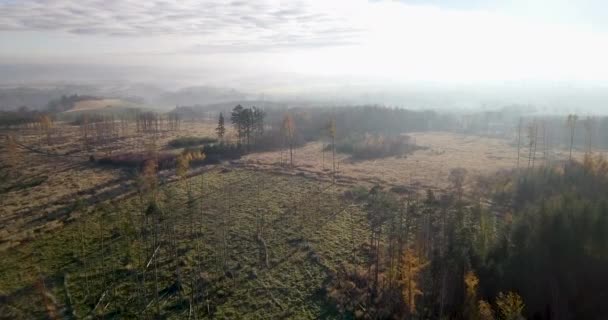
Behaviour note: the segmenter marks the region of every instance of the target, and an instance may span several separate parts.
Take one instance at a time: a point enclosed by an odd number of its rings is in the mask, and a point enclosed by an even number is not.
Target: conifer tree
[[[225,132],[225,123],[223,113],[220,112],[218,120],[218,124],[215,130],[218,138],[221,141],[223,141],[223,139]]]

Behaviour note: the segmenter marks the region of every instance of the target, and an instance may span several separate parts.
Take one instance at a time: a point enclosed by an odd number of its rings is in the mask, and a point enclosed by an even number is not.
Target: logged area
[[[515,319],[568,313],[584,319],[607,313],[603,301],[608,253],[606,199],[597,191],[608,187],[608,163],[603,157],[602,124],[607,118],[579,120],[570,115],[566,127],[560,117],[524,118],[490,130],[483,119],[461,127],[463,117],[373,106],[345,107],[339,110],[321,108],[267,109],[237,105],[226,110],[196,112],[179,108],[166,113],[135,109],[47,113],[15,111],[2,130],[0,181],[0,318],[15,319],[59,318],[258,319],[390,319],[394,318]],[[64,100],[79,103],[83,97],[73,96]],[[553,295],[546,295],[538,288],[552,288]]]

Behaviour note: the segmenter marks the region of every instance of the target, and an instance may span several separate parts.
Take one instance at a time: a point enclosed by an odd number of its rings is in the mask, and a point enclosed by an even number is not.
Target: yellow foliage
[[[608,162],[602,155],[594,156],[589,153],[585,153],[583,161],[583,166],[586,172],[593,175],[598,176],[604,176],[604,177],[608,175]]]
[[[492,307],[487,301],[483,300],[479,300],[478,305],[478,309],[479,319],[482,320],[493,320],[495,319],[494,314]]]
[[[513,292],[509,292],[506,294],[500,292],[497,297],[496,302],[497,310],[499,315],[499,319],[504,320],[516,320],[522,318],[522,313],[525,306],[522,299],[518,294]]]
[[[403,286],[402,295],[411,315],[416,313],[416,297],[422,295],[422,292],[418,286],[418,279],[422,270],[429,264],[423,257],[418,256],[412,248],[407,248],[403,256],[403,263],[401,267],[401,282]]]
[[[205,157],[205,153],[198,151],[183,151],[177,158],[177,165],[176,172],[180,179],[185,179],[190,166],[190,162],[194,160],[203,160]]]
[[[477,288],[479,283],[479,279],[473,271],[469,271],[464,275],[464,280],[466,287],[467,292],[467,296],[471,297],[475,297],[477,293]]]

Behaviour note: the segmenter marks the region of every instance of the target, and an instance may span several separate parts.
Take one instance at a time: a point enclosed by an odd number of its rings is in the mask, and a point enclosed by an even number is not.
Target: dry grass
[[[449,185],[448,176],[451,169],[460,167],[466,169],[470,176],[490,174],[502,169],[515,168],[517,161],[516,149],[507,140],[442,132],[412,133],[411,135],[417,145],[427,147],[425,150],[419,150],[405,157],[391,157],[366,161],[353,161],[347,154],[340,154],[336,156],[338,172],[340,179],[355,182],[364,182],[394,185],[407,185],[419,188],[444,188]],[[323,146],[318,142],[314,142],[296,150],[296,167],[303,171],[320,175],[330,176],[332,164],[331,152],[326,152],[324,160],[321,151]],[[281,163],[281,151],[250,154],[244,158],[244,162],[250,165],[262,168],[273,168]],[[555,156],[559,159],[564,159],[568,156],[563,152],[558,152]],[[521,165],[527,165],[527,159],[521,158]],[[283,151],[283,160],[285,163],[286,155]],[[522,148],[522,157],[526,156]]]
[[[88,204],[96,203],[120,197],[134,190],[132,173],[124,170],[105,167],[101,168],[89,162],[89,156],[93,155],[97,158],[114,153],[146,150],[151,142],[153,136],[137,134],[133,123],[126,135],[103,144],[91,144],[89,151],[85,150],[78,127],[58,122],[54,127],[53,142],[50,146],[46,144],[45,136],[34,130],[22,130],[11,134],[17,134],[19,142],[31,149],[19,148],[16,165],[12,167],[4,166],[9,163],[9,156],[4,149],[0,150],[0,163],[3,167],[0,179],[0,222],[3,226],[0,230],[0,251],[36,237],[38,234],[58,228],[71,218],[71,209],[77,200],[81,200]],[[213,136],[213,125],[204,125],[185,122],[179,132],[166,131],[157,136],[156,144],[159,149],[164,148],[169,141],[179,136]]]
[[[135,105],[134,103],[125,101],[120,99],[93,99],[89,100],[84,100],[76,102],[73,108],[66,111],[66,113],[80,111],[101,109],[110,107],[130,107]]]

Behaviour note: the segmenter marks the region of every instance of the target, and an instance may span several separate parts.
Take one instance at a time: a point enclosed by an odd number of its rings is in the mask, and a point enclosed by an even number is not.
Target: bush
[[[208,144],[217,143],[217,139],[209,137],[194,137],[190,136],[188,137],[182,137],[171,140],[167,145],[171,148],[184,148]]]
[[[419,149],[416,145],[410,142],[410,137],[401,135],[388,137],[380,134],[369,135],[371,134],[366,134],[348,138],[336,143],[336,151],[343,153],[350,154],[354,160],[364,160],[394,156],[401,156]],[[328,145],[325,150],[331,150],[332,146]]]
[[[205,155],[205,159],[197,159],[192,161],[190,165],[195,166],[218,163],[224,160],[231,160],[240,158],[243,154],[243,150],[239,145],[219,143],[221,144],[213,144],[199,148],[189,148],[185,151],[199,152],[202,151]],[[133,168],[141,168],[146,160],[153,159],[154,155],[148,152],[135,153],[133,152],[128,152],[105,157],[100,159],[96,162],[103,165]],[[171,169],[175,167],[178,154],[167,152],[162,152],[157,155],[158,165],[158,169]]]

